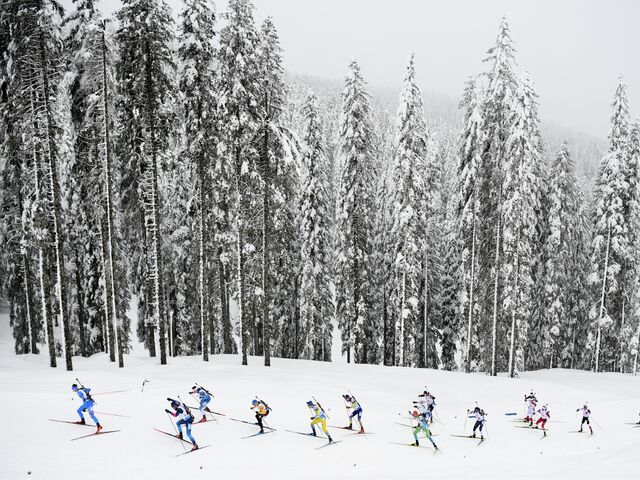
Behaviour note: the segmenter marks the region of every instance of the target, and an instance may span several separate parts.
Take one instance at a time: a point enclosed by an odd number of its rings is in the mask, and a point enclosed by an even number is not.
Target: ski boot
[[[346,426],[346,429],[351,430],[352,430],[352,424],[351,422],[347,428]]]
[[[583,431],[583,430],[581,427],[579,431],[581,434]]]
[[[178,437],[178,438],[182,440],[183,438],[183,432],[179,432]]]
[[[471,437],[472,438],[476,438],[476,434],[474,431]]]
[[[207,420],[206,416],[203,415],[202,419],[198,422],[201,423],[206,422]]]
[[[333,443],[333,440],[331,436],[329,434],[328,437],[329,443]]]
[[[97,429],[95,433],[97,434],[101,432],[100,431],[104,428],[99,424],[96,425]]]
[[[192,448],[191,451],[193,451],[199,449],[199,446],[195,443],[194,443]]]
[[[86,422],[84,418],[81,419],[81,420],[74,422],[77,424],[82,425],[86,425]]]
[[[419,447],[420,445],[419,446],[419,441],[416,439],[414,443],[410,444],[413,446]]]
[[[364,434],[365,432],[363,426],[361,426],[359,432],[357,433]]]

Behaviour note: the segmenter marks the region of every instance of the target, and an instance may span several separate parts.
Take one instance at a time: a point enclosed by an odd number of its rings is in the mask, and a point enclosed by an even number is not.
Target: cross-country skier
[[[198,423],[207,421],[206,414],[207,407],[211,399],[211,395],[209,391],[203,387],[198,385],[194,385],[189,393],[193,395],[197,394],[199,401],[199,410],[202,415],[202,419]]]
[[[473,428],[473,432],[472,437],[475,438],[476,436],[476,430],[479,430],[480,434],[480,438],[483,439],[483,427],[485,419],[486,413],[480,407],[476,406],[473,410],[467,410],[467,413],[472,413],[476,421]]]
[[[432,444],[437,451],[438,447],[433,440],[431,432],[428,425],[427,420],[424,415],[420,414],[416,409],[411,414],[414,419],[418,422],[417,426],[413,430],[413,434],[414,440],[413,446],[419,446],[418,433],[422,431],[424,432],[426,437]]]
[[[531,401],[532,400],[537,402],[537,399],[532,389],[531,392],[529,394],[525,394],[524,397],[524,401],[527,402]]]
[[[593,430],[590,424],[590,420],[589,420],[591,413],[591,412],[587,405],[586,404],[581,408],[577,408],[576,412],[580,411],[582,415],[582,419],[579,432],[582,432],[584,423],[587,423],[588,426],[591,434],[593,435]]]
[[[199,448],[191,432],[191,428],[194,418],[187,407],[181,401],[167,398],[171,405],[171,407],[175,412],[165,408],[165,412],[174,417],[178,417],[179,419],[176,423],[178,430],[178,435],[181,440],[183,438],[182,425],[185,425],[186,429],[186,433],[193,446],[192,450],[195,450]]]
[[[551,417],[547,405],[544,405],[542,408],[537,411],[539,417],[535,424],[535,428],[539,428],[538,425],[541,424],[541,426],[542,430],[546,433],[545,427],[547,422]]]
[[[268,406],[263,400],[253,399],[251,409],[255,411],[255,417],[260,428],[260,433],[262,434],[264,433],[263,418],[269,414],[270,410]]]
[[[312,435],[316,437],[315,425],[319,425],[322,430],[327,436],[329,443],[332,443],[333,441],[327,429],[326,422],[327,417],[325,413],[321,407],[310,400],[307,403],[308,408],[311,410],[312,414],[311,421]]]
[[[527,402],[527,414],[524,420],[525,422],[529,422],[529,425],[532,426],[533,422],[533,416],[534,416],[537,405],[537,400],[534,396],[530,396],[528,397],[524,397]]]
[[[95,423],[97,428],[96,433],[98,433],[103,429],[94,413],[93,408],[95,402],[92,398],[90,394],[91,389],[83,386],[79,387],[77,384],[73,384],[72,389],[78,396],[82,402],[81,406],[77,410],[77,412],[80,417],[80,421],[75,422],[79,424],[85,425],[86,423],[83,413],[85,411],[87,411],[91,418]]]
[[[350,394],[342,394],[343,398],[346,403],[346,406],[349,417],[349,422],[348,430],[353,428],[352,424],[354,416],[356,418],[360,427],[359,433],[364,433],[364,430],[361,418],[362,416],[362,408],[358,401]]]

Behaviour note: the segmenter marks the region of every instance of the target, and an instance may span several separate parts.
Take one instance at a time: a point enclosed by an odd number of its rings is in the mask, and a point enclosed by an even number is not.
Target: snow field
[[[471,478],[637,478],[640,429],[624,423],[637,421],[640,408],[640,377],[562,370],[531,371],[516,379],[428,370],[290,360],[273,358],[271,368],[263,367],[261,358],[250,358],[249,367],[242,367],[238,356],[215,355],[209,365],[194,357],[170,358],[167,366],[159,366],[159,360],[135,355],[126,357],[126,367],[120,370],[103,355],[74,359],[75,372],[49,368],[46,356],[13,355],[6,314],[1,316],[2,332],[0,343],[0,406],[4,416],[5,434],[0,441],[3,460],[0,464],[0,478],[68,479],[83,476],[95,479],[221,478],[304,479]],[[253,420],[249,402],[258,394],[274,409],[266,420],[278,432],[248,439],[240,438],[256,432],[258,428],[219,417],[217,421],[193,426],[196,442],[213,447],[176,458],[184,450],[178,441],[153,431],[153,427],[174,432],[164,411],[169,406],[166,397],[181,397],[189,405],[197,405],[187,392],[195,381],[205,386],[215,395],[211,408],[239,419]],[[314,395],[329,412],[329,425],[347,425],[347,418],[340,394],[352,391],[363,405],[365,429],[373,435],[358,436],[342,429],[331,429],[332,436],[343,443],[318,450],[323,441],[289,433],[282,430],[309,431],[309,412],[305,403]],[[393,422],[404,422],[412,402],[425,385],[436,395],[438,421],[433,424],[434,439],[444,454],[433,455],[430,448],[415,449],[389,443],[413,441],[410,430]],[[131,416],[127,418],[96,414],[106,430],[122,428],[122,432],[70,442],[71,438],[93,432],[90,428],[51,422],[46,419],[75,420],[79,400],[69,388],[77,377],[95,393],[96,411]],[[504,412],[524,412],[523,394],[532,390],[552,410],[548,438],[542,439],[542,432],[518,428]],[[476,403],[488,412],[487,441],[477,447],[477,441],[449,436],[462,433],[467,409]],[[575,410],[587,400],[593,413],[595,435],[568,433],[580,425]],[[99,393],[125,389],[129,391],[103,395]],[[468,418],[467,434],[474,422]],[[140,391],[144,379],[151,381]]]

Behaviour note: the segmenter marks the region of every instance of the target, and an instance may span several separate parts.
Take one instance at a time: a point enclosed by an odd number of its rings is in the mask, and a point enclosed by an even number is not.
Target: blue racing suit
[[[93,411],[93,407],[95,403],[90,394],[90,388],[83,387],[78,389],[76,393],[83,403],[81,405],[77,410],[78,415],[79,415],[81,420],[84,420],[83,411],[87,411],[91,418],[95,423],[97,425],[99,425],[99,422]]]

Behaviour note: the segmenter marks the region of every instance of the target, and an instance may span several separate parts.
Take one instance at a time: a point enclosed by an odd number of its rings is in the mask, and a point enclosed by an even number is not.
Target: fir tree
[[[167,346],[167,333],[164,292],[160,177],[167,169],[170,160],[169,148],[174,127],[172,109],[175,88],[173,81],[174,66],[171,48],[173,37],[171,16],[165,1],[141,0],[126,0],[117,15],[120,25],[116,35],[121,54],[117,66],[117,76],[120,87],[120,101],[118,105],[121,128],[118,150],[123,161],[123,204],[128,225],[132,228],[136,224],[143,228],[135,233],[131,232],[126,237],[131,258],[143,258],[145,263],[134,266],[140,296],[145,299],[142,320],[147,326],[142,337],[146,340],[151,356],[155,356],[155,328],[158,328],[161,364],[166,364]]]
[[[208,206],[212,203],[211,180],[216,153],[217,127],[215,113],[216,106],[214,65],[216,52],[213,40],[216,18],[208,0],[188,0],[181,16],[181,33],[178,51],[179,63],[179,83],[182,96],[185,134],[184,151],[196,176],[198,217],[197,222],[198,249],[198,307],[197,311],[200,321],[200,346],[204,361],[209,361],[209,347],[214,345],[213,314],[208,318],[207,298],[212,290],[207,281],[209,277],[207,270],[210,263],[208,252],[210,241],[208,233],[211,226],[212,214]],[[211,354],[216,352],[211,347]]]
[[[596,207],[594,221],[594,235],[592,244],[590,284],[598,288],[597,302],[591,309],[592,330],[590,334],[590,344],[592,355],[591,364],[596,372],[600,370],[601,360],[612,370],[619,349],[620,331],[624,315],[626,298],[625,279],[627,273],[626,264],[629,254],[627,206],[629,192],[625,169],[626,157],[629,153],[628,144],[629,139],[628,110],[625,85],[620,81],[614,97],[608,151],[602,160],[596,184]]]
[[[347,355],[347,362],[351,362],[353,353],[355,362],[368,363],[367,340],[373,340],[368,333],[376,319],[372,318],[370,292],[368,283],[371,276],[371,199],[373,183],[373,155],[372,148],[374,141],[370,104],[358,63],[354,59],[349,66],[349,71],[342,96],[342,112],[339,159],[341,166],[339,205],[337,221],[338,249],[336,269],[337,311],[339,323],[342,332],[343,350]]]
[[[249,330],[246,300],[247,289],[246,272],[246,256],[256,248],[247,242],[248,214],[247,209],[250,198],[250,183],[254,178],[257,153],[253,140],[259,129],[260,101],[260,73],[257,52],[258,36],[252,14],[253,7],[248,0],[231,0],[228,5],[227,24],[222,30],[220,36],[220,46],[217,57],[219,65],[217,91],[219,98],[219,118],[222,128],[221,135],[223,154],[232,173],[235,192],[235,233],[237,298],[241,356],[243,365],[247,365],[247,351]]]
[[[301,257],[300,313],[305,325],[305,334],[307,339],[304,343],[303,358],[328,361],[331,353],[332,310],[330,288],[329,255],[329,235],[327,181],[326,163],[316,95],[311,94],[304,105],[305,127],[302,139],[301,165],[302,169],[302,193],[300,201],[300,217]]]

